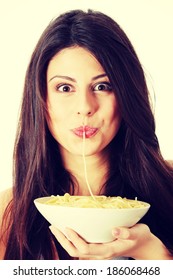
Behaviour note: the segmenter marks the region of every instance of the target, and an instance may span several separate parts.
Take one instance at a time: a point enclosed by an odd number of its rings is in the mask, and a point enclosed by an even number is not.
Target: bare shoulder
[[[12,194],[13,190],[12,188],[8,188],[2,191],[0,191],[0,200],[5,199],[9,199],[7,198],[11,199],[12,198]]]
[[[0,219],[1,219],[5,210],[7,206],[11,200],[12,198],[12,188],[7,188],[9,189],[6,189],[0,192]]]
[[[6,242],[4,241],[8,238],[7,237],[6,225],[4,229],[4,226],[2,226],[7,224],[5,220],[5,223],[1,223],[3,222],[3,217],[5,210],[9,203],[12,199],[12,188],[10,188],[0,192],[0,259],[3,259],[5,251],[6,246],[5,244]]]
[[[168,160],[167,162],[173,169],[173,160]]]

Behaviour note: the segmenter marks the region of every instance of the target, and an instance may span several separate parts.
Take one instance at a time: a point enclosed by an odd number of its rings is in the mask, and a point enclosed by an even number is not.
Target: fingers
[[[65,232],[65,235],[60,231],[56,228],[52,226],[48,227],[54,235],[62,246],[68,253],[70,256],[79,258],[84,259],[109,259],[110,257],[108,243],[107,245],[103,244],[89,244],[82,239],[77,233],[70,229],[66,228]]]
[[[107,244],[97,243],[99,244],[93,243],[87,243],[84,239],[80,238],[78,234],[72,230],[68,228],[66,228],[65,233],[67,236],[71,241],[77,250],[79,254],[80,257],[85,257],[97,259],[108,259],[110,258],[108,242]]]
[[[135,240],[137,237],[142,236],[142,237],[147,236],[150,231],[149,227],[147,225],[143,224],[136,224],[136,225],[130,228],[121,227],[117,228],[114,228],[112,231],[112,233],[115,238],[124,240],[127,239],[131,240]]]
[[[62,246],[69,254],[70,256],[75,257],[76,255],[76,250],[74,246],[68,238],[66,238],[66,237],[61,231],[56,228],[52,226],[49,227],[52,233],[56,238]]]
[[[71,240],[76,249],[83,255],[88,255],[90,254],[89,249],[88,243],[86,242],[81,238],[80,238],[78,234],[72,230],[68,228],[66,228],[65,231],[65,233],[68,239]]]
[[[133,252],[136,248],[141,247],[146,243],[151,235],[151,233],[147,225],[142,224],[138,224],[130,228],[120,227],[112,229],[112,233],[115,239],[114,241],[107,243],[98,243],[100,244],[92,243],[88,243],[83,239],[74,231],[66,228],[64,234],[57,229],[51,226],[50,229],[64,249],[67,251],[70,256],[75,257],[82,259],[110,259],[114,257],[124,256],[133,257]]]

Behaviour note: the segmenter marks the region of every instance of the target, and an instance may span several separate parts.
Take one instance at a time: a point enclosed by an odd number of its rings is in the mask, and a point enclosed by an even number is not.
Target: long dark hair
[[[58,144],[52,136],[47,126],[46,89],[46,73],[49,62],[55,54],[64,48],[77,45],[87,49],[94,55],[103,67],[109,78],[114,91],[117,97],[122,117],[122,122],[118,133],[111,143],[110,174],[105,186],[105,195],[120,195],[132,198],[136,196],[140,199],[151,203],[151,209],[143,220],[150,228],[152,232],[160,238],[171,252],[173,248],[173,241],[172,237],[173,229],[173,205],[172,201],[173,193],[173,171],[160,155],[159,144],[155,132],[155,124],[149,101],[149,96],[143,70],[132,45],[120,26],[112,19],[102,13],[89,10],[88,12],[74,10],[61,15],[50,23],[42,35],[33,53],[26,75],[22,106],[14,152],[14,182],[13,199],[11,203],[11,221],[5,259],[54,259],[54,247],[56,245],[60,259],[66,259],[71,258],[53,238],[48,228],[48,223],[38,212],[33,203],[34,198],[55,194],[62,195],[70,190],[70,186],[74,186],[74,181],[68,172],[64,169],[59,151]]]

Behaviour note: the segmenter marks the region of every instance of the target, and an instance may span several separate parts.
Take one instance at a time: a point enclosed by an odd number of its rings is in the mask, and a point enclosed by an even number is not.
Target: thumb
[[[130,229],[122,227],[118,227],[120,228],[114,228],[112,231],[112,235],[117,239],[129,239],[130,237]]]
[[[137,224],[131,228],[123,227],[114,228],[112,231],[113,236],[118,239],[128,239],[133,240],[137,238],[139,236],[148,236],[150,230],[148,226],[144,224]]]

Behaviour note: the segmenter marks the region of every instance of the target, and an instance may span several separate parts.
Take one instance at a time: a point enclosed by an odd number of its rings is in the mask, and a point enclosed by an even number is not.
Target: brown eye
[[[73,89],[70,85],[66,84],[62,84],[64,85],[60,85],[56,86],[56,90],[60,92],[66,92],[64,93],[68,92],[66,93],[71,92],[73,91]]]
[[[104,82],[105,83],[100,83],[94,86],[94,91],[105,91],[109,92],[112,91],[112,87],[111,87],[110,83]]]

